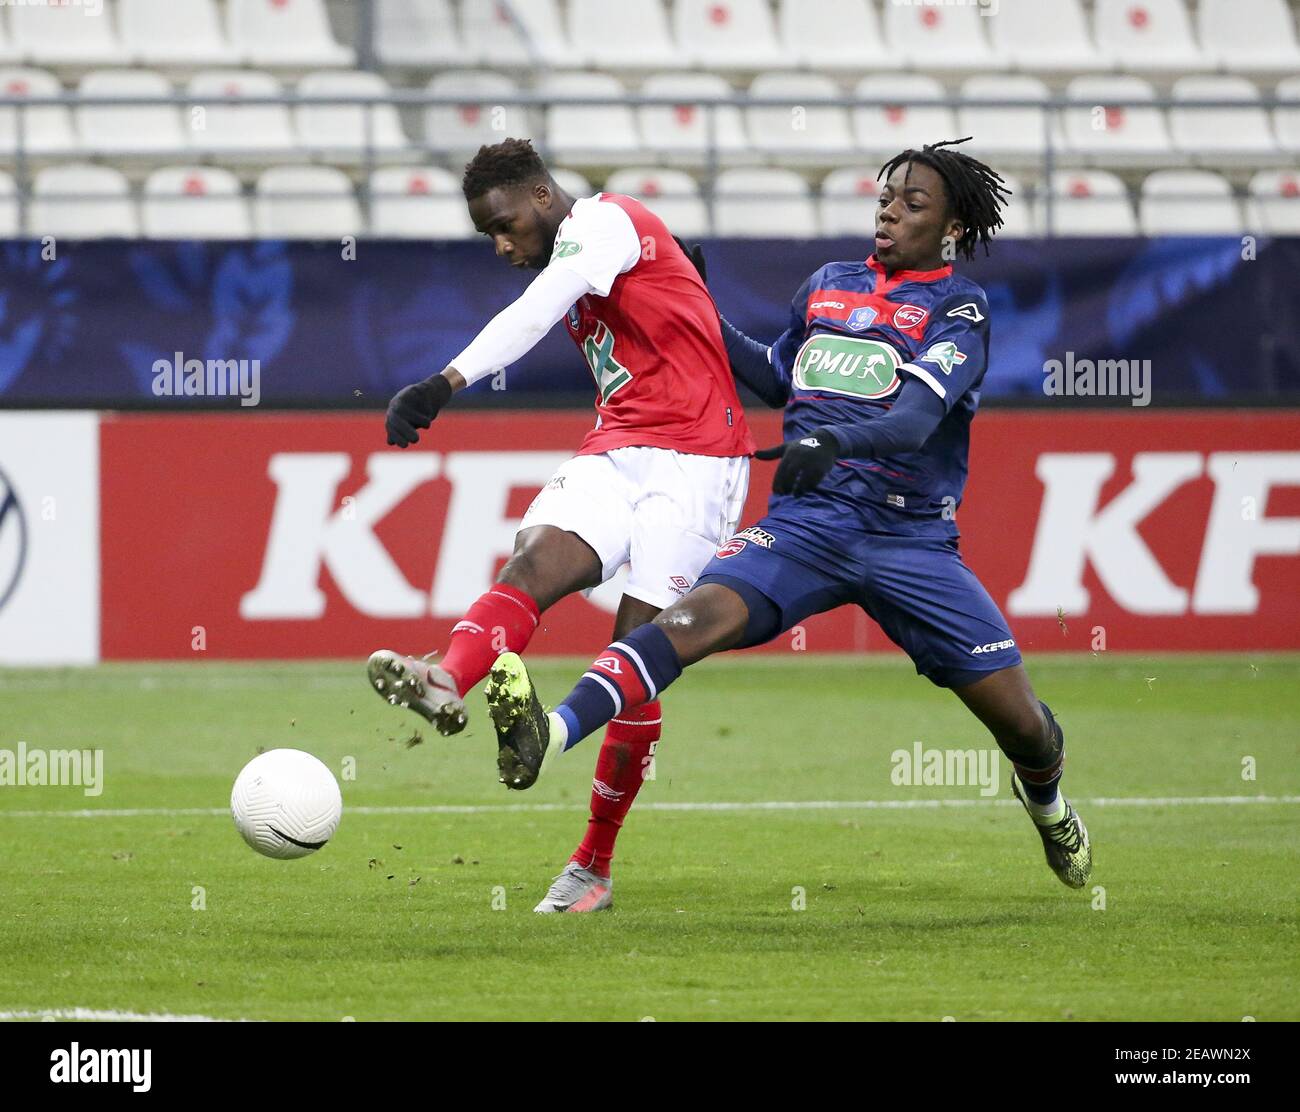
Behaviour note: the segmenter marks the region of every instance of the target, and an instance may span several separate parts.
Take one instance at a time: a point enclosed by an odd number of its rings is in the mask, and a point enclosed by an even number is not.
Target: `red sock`
[[[570,860],[608,878],[615,842],[623,822],[652,766],[653,755],[661,735],[661,712],[659,700],[655,700],[626,711],[610,721],[597,761],[591,798],[591,814],[585,838]]]
[[[505,584],[496,584],[474,603],[453,629],[446,654],[439,663],[456,681],[458,693],[463,696],[486,676],[492,665],[502,652],[523,652],[537,627],[540,613],[536,603],[527,593]]]

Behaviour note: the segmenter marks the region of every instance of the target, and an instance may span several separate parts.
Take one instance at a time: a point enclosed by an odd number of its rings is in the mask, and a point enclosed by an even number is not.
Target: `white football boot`
[[[467,721],[465,706],[449,673],[438,665],[388,650],[378,650],[370,656],[367,666],[369,681],[374,690],[391,705],[407,707],[432,724],[441,735],[450,736],[463,730]]]
[[[546,896],[533,910],[538,914],[595,912],[612,909],[612,878],[603,878],[574,862],[570,862],[563,871],[554,881]]]

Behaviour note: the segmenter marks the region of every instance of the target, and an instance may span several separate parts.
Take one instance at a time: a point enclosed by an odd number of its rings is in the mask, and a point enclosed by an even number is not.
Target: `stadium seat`
[[[1130,71],[1195,71],[1209,69],[1212,64],[1193,39],[1186,7],[1183,0],[1096,0],[1094,15],[1095,36],[1100,52],[1118,62],[1120,68]]]
[[[996,237],[1003,240],[1008,239],[1031,238],[1039,234],[1039,205],[1031,190],[1021,180],[1010,174],[1003,174],[1003,185],[1009,190],[1011,195],[1005,202],[1005,206],[1001,211],[1003,223],[996,233]]]
[[[1279,82],[1275,94],[1277,100],[1284,103],[1274,110],[1273,118],[1278,144],[1282,149],[1293,152],[1300,151],[1300,76]]]
[[[427,86],[428,93],[443,96],[465,96],[464,104],[427,107],[424,117],[425,142],[434,151],[451,153],[457,157],[475,152],[480,145],[496,143],[507,137],[530,138],[536,133],[523,106],[495,104],[494,98],[511,95],[518,91],[516,84],[509,77],[484,71],[447,71],[434,77]]]
[[[804,0],[780,0],[778,18],[780,42],[787,66],[793,64],[816,71],[837,70],[854,71],[886,69],[896,65],[886,47],[874,7],[865,0],[840,0],[835,4],[809,4]]]
[[[1300,70],[1300,50],[1297,46],[1295,20],[1285,0],[1201,0],[1197,13],[1197,27],[1203,51],[1217,64],[1231,72],[1243,71],[1284,73]]]
[[[1227,180],[1217,173],[1204,170],[1161,170],[1149,174],[1143,183],[1139,214],[1143,234],[1148,236],[1169,235],[1240,235],[1243,230],[1240,210]]]
[[[91,17],[92,7],[79,5],[6,4],[13,50],[22,57],[38,64],[54,66],[119,65],[130,61],[115,32],[111,6],[105,5],[98,17]]]
[[[1277,150],[1266,112],[1259,104],[1260,95],[1256,87],[1245,78],[1234,76],[1195,76],[1178,79],[1171,88],[1174,100],[1218,100],[1243,102],[1241,108],[1176,107],[1170,110],[1170,131],[1175,148],[1219,162],[1230,160],[1255,162]]]
[[[22,234],[19,222],[19,210],[15,180],[8,172],[0,170],[0,239],[18,238]]]
[[[31,203],[28,210],[27,233],[34,238],[50,235],[72,239],[111,237],[133,238],[139,234],[137,214],[126,177],[119,171],[110,167],[78,164],[66,164],[42,169],[33,180]]]
[[[983,25],[991,21],[981,17],[982,7],[973,4],[955,5],[935,0],[931,3],[885,3],[883,24],[890,54],[913,67],[927,71],[934,70],[978,71],[996,69],[1007,63],[989,46]]]
[[[11,41],[5,19],[0,18],[0,63],[10,63],[17,62],[21,57],[21,52],[14,47]]]
[[[1262,171],[1254,175],[1248,185],[1248,213],[1250,230],[1269,235],[1300,236],[1300,172],[1293,170]]]
[[[747,125],[753,146],[765,155],[786,159],[795,158],[821,165],[843,160],[854,152],[847,109],[837,106],[817,106],[817,100],[841,97],[841,91],[830,78],[821,75],[792,73],[769,73],[755,77],[748,90],[752,98],[772,97],[795,98],[799,101],[795,106],[747,107],[745,111]]]
[[[614,71],[657,68],[670,69],[683,64],[682,54],[672,41],[664,8],[660,0],[618,0],[617,4],[606,0],[568,0],[568,27],[574,62]]]
[[[554,105],[547,108],[546,147],[548,152],[559,159],[580,164],[634,161],[641,156],[635,117],[631,108],[623,104],[598,102],[623,98],[625,91],[618,79],[607,73],[550,73],[541,78],[536,92],[549,97],[568,96],[588,97],[597,102],[590,105]]]
[[[17,150],[19,138],[19,112],[22,112],[23,140],[26,150],[32,154],[54,154],[72,150],[76,145],[70,110],[62,104],[21,109],[0,107],[0,151],[7,154]],[[64,90],[54,75],[42,70],[16,67],[0,70],[0,91],[8,97],[58,95]]]
[[[214,0],[119,0],[119,27],[122,44],[132,59],[148,65],[169,66],[221,65],[237,62],[237,53],[224,38]]]
[[[511,0],[508,5],[498,0],[461,0],[461,31],[469,62],[496,67],[539,66],[543,67],[572,66],[575,60],[565,37],[556,0]]]
[[[375,171],[370,177],[370,231],[373,236],[390,238],[465,239],[477,234],[470,219],[458,178],[446,169],[435,167],[387,167]]]
[[[676,0],[673,9],[673,26],[676,41],[685,61],[707,70],[712,69],[758,72],[788,64],[778,45],[767,0]]]
[[[733,95],[732,86],[717,74],[659,74],[647,78],[640,92],[646,96],[682,96],[683,103],[669,106],[644,106],[637,109],[637,117],[645,150],[666,154],[676,161],[698,164],[705,162],[710,138],[716,146],[719,158],[726,162],[751,159],[752,148],[746,136],[740,109],[729,104],[707,110],[703,105],[708,101]]]
[[[297,147],[288,107],[284,105],[239,105],[240,98],[278,95],[283,91],[280,82],[269,74],[239,70],[215,70],[196,73],[190,82],[186,92],[197,101],[195,107],[187,109],[188,137],[193,151],[245,161],[281,160]]]
[[[722,236],[789,238],[809,238],[819,234],[816,212],[806,181],[792,170],[769,168],[732,168],[717,175],[714,190],[714,234]]]
[[[1126,187],[1121,179],[1113,173],[1099,170],[1080,170],[1054,175],[1051,186],[1051,231],[1058,236],[1134,236],[1138,234],[1137,219]],[[1040,216],[1045,226],[1048,218],[1045,206],[1040,206]]]
[[[176,166],[157,169],[145,180],[141,205],[141,219],[144,236],[155,239],[240,239],[253,237],[251,216],[238,179],[231,171],[216,167]]]
[[[378,104],[372,108],[335,104],[300,104],[293,109],[300,146],[331,161],[363,161],[368,148],[386,158],[408,151],[409,143],[401,127],[397,109],[391,104]],[[298,94],[305,98],[340,96],[351,96],[381,99],[390,96],[392,91],[387,81],[378,74],[358,71],[323,71],[304,75],[297,87]]]
[[[646,168],[626,168],[611,174],[604,185],[604,191],[629,195],[638,199],[659,216],[674,234],[685,237],[701,237],[709,234],[708,214],[695,179],[681,170]]]
[[[890,103],[883,106],[854,108],[852,118],[856,141],[862,149],[876,155],[890,156],[902,150],[941,139],[956,137],[954,115],[950,108],[940,105]],[[901,75],[875,75],[864,78],[855,88],[854,96],[864,99],[897,98],[901,101],[941,99],[947,96],[943,87],[935,78],[917,74]]]
[[[293,67],[350,66],[354,64],[354,51],[335,42],[323,0],[227,0],[227,20],[230,41],[240,56],[252,65]]]
[[[987,21],[993,47],[1007,62],[1021,70],[1040,72],[1085,72],[1103,68],[1105,63],[1093,44],[1079,0],[998,0],[996,14]]]
[[[1079,106],[1063,110],[1065,136],[1070,148],[1101,163],[1143,163],[1180,161],[1182,156],[1174,157],[1162,112],[1154,107],[1125,107],[1108,104],[1109,100],[1140,101],[1154,99],[1154,90],[1148,82],[1138,77],[1112,75],[1074,78],[1067,86],[1066,98]]]
[[[592,197],[596,192],[590,182],[575,170],[568,170],[562,167],[551,166],[551,175],[555,180],[555,184],[576,200],[581,197]]]
[[[397,67],[442,67],[464,63],[466,50],[456,25],[450,0],[377,0],[375,12],[375,45],[378,56],[385,65]]]
[[[179,109],[172,104],[105,106],[80,105],[75,111],[76,122],[80,145],[84,151],[103,153],[177,151],[184,148],[186,139],[182,129]],[[85,97],[114,98],[171,96],[174,91],[170,83],[159,74],[142,70],[104,70],[89,72],[79,83],[79,93]]]
[[[845,167],[831,172],[822,183],[818,208],[822,234],[829,236],[855,236],[870,239],[874,233],[875,220],[882,184],[876,177],[876,170],[864,167]]]
[[[362,224],[361,215],[350,180],[340,169],[323,166],[278,166],[265,170],[256,183],[255,224],[258,236],[270,238],[334,238],[359,234]]]
[[[973,153],[1005,157],[1025,156],[1037,161],[1041,159],[1046,137],[1045,128],[1047,111],[1038,105],[1049,98],[1050,92],[1045,83],[1035,77],[1010,75],[984,75],[968,78],[961,87],[962,98],[1018,100],[1036,103],[1026,107],[987,107],[963,106],[958,111],[957,137],[969,135],[974,137],[970,147]],[[1059,150],[1063,143],[1058,123],[1053,118],[1051,122],[1053,146]]]

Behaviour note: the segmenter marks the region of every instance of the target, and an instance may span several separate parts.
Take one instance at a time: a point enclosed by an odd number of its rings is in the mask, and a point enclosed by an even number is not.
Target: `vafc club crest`
[[[903,329],[915,328],[921,325],[929,315],[928,310],[912,304],[905,304],[896,309],[893,315],[893,323],[896,328]]]
[[[877,308],[870,306],[861,306],[852,311],[845,322],[847,328],[856,332],[864,331],[874,323],[878,316]]]
[[[718,549],[715,554],[716,558],[721,559],[725,559],[735,555],[742,551],[747,545],[747,541],[738,536],[729,540]]]

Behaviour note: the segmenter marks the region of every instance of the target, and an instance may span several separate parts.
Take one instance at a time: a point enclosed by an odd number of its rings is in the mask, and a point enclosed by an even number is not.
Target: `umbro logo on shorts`
[[[690,589],[692,585],[691,581],[682,576],[674,575],[669,578],[669,584],[671,589],[676,593],[680,595],[685,595]]]

